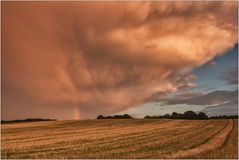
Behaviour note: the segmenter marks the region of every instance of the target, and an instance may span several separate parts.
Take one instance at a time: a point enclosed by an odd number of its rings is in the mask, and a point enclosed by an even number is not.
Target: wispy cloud
[[[198,93],[191,93],[174,96],[174,97],[162,100],[166,102],[166,105],[184,104],[193,105],[213,105],[230,104],[237,104],[238,102],[238,90],[234,90],[232,91],[213,91],[206,94]]]
[[[231,68],[231,69],[221,76],[221,79],[232,85],[238,85],[238,68]]]

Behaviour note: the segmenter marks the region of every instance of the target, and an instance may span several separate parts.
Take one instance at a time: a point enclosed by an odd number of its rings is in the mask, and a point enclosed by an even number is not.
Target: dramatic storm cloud
[[[109,114],[121,111],[130,107],[150,101],[156,97],[197,86],[191,81],[198,77],[189,74],[193,69],[211,61],[215,57],[223,54],[234,46],[237,41],[237,2],[106,2],[2,2],[2,9],[2,101],[2,118],[41,117],[54,117],[62,119],[83,118],[94,117],[98,114]]]

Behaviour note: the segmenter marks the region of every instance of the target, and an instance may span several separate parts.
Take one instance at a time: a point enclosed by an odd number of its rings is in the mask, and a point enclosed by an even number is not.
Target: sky
[[[238,111],[238,62],[238,44],[235,44],[235,46],[220,57],[216,57],[211,61],[193,70],[192,74],[196,77],[194,81],[195,87],[193,87],[188,90],[180,90],[173,94],[172,98],[176,98],[181,95],[187,95],[187,99],[182,100],[179,102],[174,103],[170,105],[166,105],[159,101],[155,102],[146,103],[132,108],[130,108],[125,111],[119,112],[119,114],[127,113],[135,116],[141,118],[147,115],[152,115],[154,116],[159,115],[170,114],[174,112],[183,113],[188,110],[192,110],[196,112],[205,112],[208,116],[227,115],[237,115]],[[223,99],[228,94],[233,96],[229,97],[226,97],[227,103],[224,102],[220,103],[210,104],[210,100],[216,99],[220,95],[219,99]],[[207,95],[202,98],[201,94]],[[203,102],[207,103],[209,104],[199,104]]]
[[[2,2],[2,93],[1,118],[5,120],[31,118],[82,119],[94,118],[100,114],[107,115],[128,113],[136,117],[142,117],[148,115],[161,115],[175,111],[182,112],[187,110],[202,111],[210,115],[235,115],[238,111],[238,24],[237,19],[238,5],[236,1],[204,2],[168,2],[161,2]]]

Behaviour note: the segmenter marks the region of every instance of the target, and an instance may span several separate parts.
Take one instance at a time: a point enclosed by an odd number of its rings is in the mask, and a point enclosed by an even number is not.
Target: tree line
[[[100,115],[96,118],[99,119],[130,119],[134,118],[127,114],[123,114],[125,115],[120,115],[106,116],[105,117],[102,115]]]
[[[9,123],[24,122],[31,122],[46,121],[57,121],[57,119],[48,119],[36,118],[32,118],[30,119],[25,119],[11,120],[1,120],[1,124]]]
[[[213,116],[209,118],[211,119],[238,119],[238,115],[233,115],[229,116],[224,115],[220,116]]]
[[[187,111],[182,114],[182,113],[173,112],[170,116],[170,114],[166,114],[162,116],[146,116],[144,117],[145,119],[154,118],[171,119],[202,119],[200,120],[208,119],[208,116],[203,112],[199,112],[198,114],[192,111]]]
[[[183,113],[172,112],[174,113],[170,114],[172,115],[168,114],[156,116],[145,116],[144,119],[182,119],[199,120],[216,119],[238,119],[238,115],[232,116],[225,116],[227,115],[219,116],[214,116],[210,117],[203,112],[199,112],[198,114],[193,111],[187,111]],[[132,119],[134,118],[127,114],[123,114],[125,115],[120,115],[106,116],[100,115],[96,118],[99,119]]]

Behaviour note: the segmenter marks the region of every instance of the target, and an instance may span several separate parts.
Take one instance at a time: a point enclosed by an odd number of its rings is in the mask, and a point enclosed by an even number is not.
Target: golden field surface
[[[227,120],[177,120],[155,119],[105,119],[103,120],[62,121],[32,122],[24,123],[2,124],[1,143],[1,148],[2,158],[20,159],[29,158],[49,158],[53,159],[62,158],[138,158],[223,158],[238,159],[238,121],[229,119]]]

